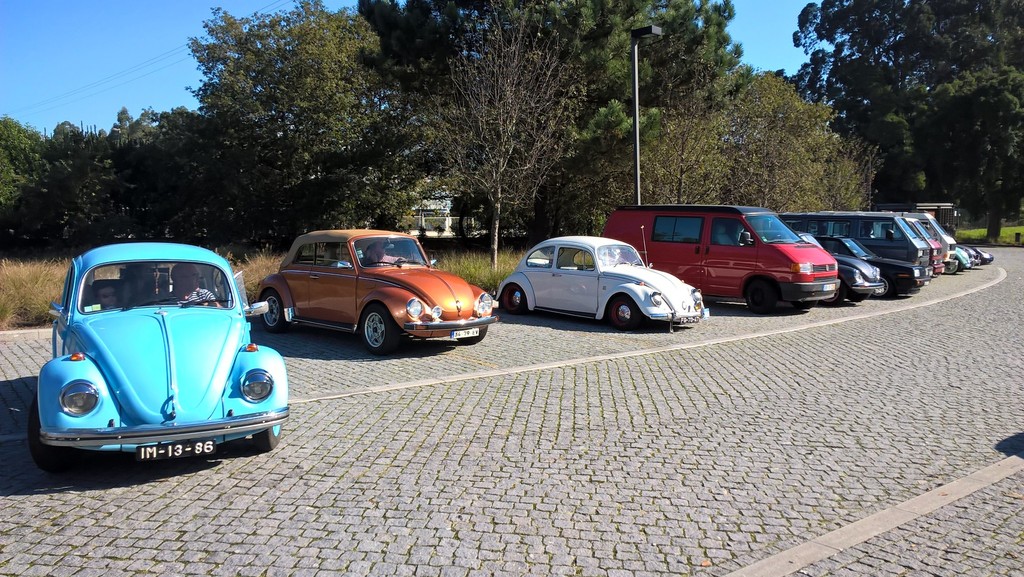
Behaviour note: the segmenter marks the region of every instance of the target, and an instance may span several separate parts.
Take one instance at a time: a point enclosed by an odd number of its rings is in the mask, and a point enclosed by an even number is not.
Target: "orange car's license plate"
[[[479,328],[469,328],[471,329],[455,330],[451,331],[451,338],[455,339],[479,336]]]

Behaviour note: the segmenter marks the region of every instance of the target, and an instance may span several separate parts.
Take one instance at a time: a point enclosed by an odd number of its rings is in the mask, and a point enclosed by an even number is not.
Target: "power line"
[[[56,109],[134,82],[155,73],[187,60],[190,56],[178,59],[172,62],[120,82],[117,81],[136,72],[155,66],[171,58],[187,53],[188,44],[183,44],[175,48],[160,54],[133,66],[64,93],[50,97],[27,106],[12,110],[8,114],[40,113]],[[253,12],[253,17],[269,12],[275,11],[286,4],[291,4],[294,0],[276,0]]]

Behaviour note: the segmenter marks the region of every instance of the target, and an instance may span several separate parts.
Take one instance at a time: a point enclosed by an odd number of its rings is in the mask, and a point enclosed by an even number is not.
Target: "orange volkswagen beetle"
[[[284,332],[292,322],[358,333],[367,349],[373,354],[382,355],[394,352],[404,334],[419,338],[450,338],[462,344],[476,344],[485,337],[489,325],[499,320],[492,315],[493,301],[491,295],[457,276],[433,267],[415,237],[403,233],[373,230],[322,230],[301,235],[293,243],[278,272],[263,279],[258,290],[259,299],[269,305],[262,317],[263,326],[270,332]]]

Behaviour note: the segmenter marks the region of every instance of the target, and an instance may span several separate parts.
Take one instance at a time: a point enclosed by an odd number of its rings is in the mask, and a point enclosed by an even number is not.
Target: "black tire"
[[[895,281],[891,277],[883,276],[879,279],[885,286],[880,295],[883,298],[895,298],[898,294]]]
[[[525,293],[519,285],[515,284],[509,284],[504,288],[500,297],[500,304],[501,308],[511,314],[524,314],[528,312],[528,305]]]
[[[613,327],[621,331],[629,331],[634,330],[639,327],[643,319],[643,315],[633,299],[628,296],[623,295],[619,295],[610,300],[607,310],[608,320]]]
[[[835,295],[829,299],[824,299],[820,301],[822,305],[831,306],[836,306],[841,304],[848,296],[848,289],[845,282],[841,281]],[[851,302],[854,298],[850,298]]]
[[[805,311],[816,307],[820,301],[814,300],[816,301],[796,301],[791,303],[796,309]]]
[[[379,303],[372,303],[365,308],[361,316],[359,330],[363,343],[369,352],[376,355],[385,355],[394,351],[400,343],[401,331],[386,307]]]
[[[748,286],[745,293],[745,298],[748,308],[753,312],[759,314],[768,314],[774,312],[778,303],[779,295],[778,291],[773,285],[766,281],[758,279],[751,282]]]
[[[952,275],[958,273],[960,269],[960,265],[959,261],[955,258],[950,260],[950,261],[944,271],[944,274],[948,274]]]
[[[489,326],[484,326],[480,327],[479,334],[476,336],[467,338],[457,339],[456,343],[461,346],[468,346],[477,344],[481,342],[485,337],[487,333]]]
[[[31,456],[36,465],[41,469],[50,473],[62,473],[74,466],[77,455],[76,450],[65,447],[56,447],[42,443],[40,436],[41,425],[37,400],[33,400],[29,414],[28,427],[28,443]]]
[[[276,448],[279,444],[283,428],[279,425],[256,433],[252,436],[253,445],[259,452],[264,453],[269,452]]]
[[[288,330],[289,324],[285,319],[283,303],[280,296],[276,290],[272,289],[267,289],[261,296],[261,300],[266,302],[268,306],[268,311],[261,316],[263,326],[268,332],[275,333],[282,333]]]
[[[854,303],[858,303],[862,302],[871,296],[871,293],[858,293],[850,292],[846,298],[850,301]]]

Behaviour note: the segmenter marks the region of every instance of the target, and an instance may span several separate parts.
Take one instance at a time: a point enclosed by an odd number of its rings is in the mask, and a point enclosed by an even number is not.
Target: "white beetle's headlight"
[[[99,399],[98,392],[94,385],[89,382],[88,381],[74,381],[64,386],[60,394],[60,404],[63,411],[68,414],[74,416],[80,416],[88,414],[97,406]]]
[[[434,321],[440,320],[442,316],[443,312],[442,307],[438,306],[434,306],[431,310],[431,315]]]
[[[266,371],[262,369],[252,369],[246,373],[242,381],[241,392],[246,399],[252,402],[258,402],[267,398],[271,393],[273,389],[273,377]]]
[[[413,298],[408,301],[406,306],[407,314],[413,319],[419,319],[423,312],[423,305],[417,298]]]
[[[476,304],[475,311],[478,317],[483,317],[491,314],[493,307],[493,299],[490,294],[485,292],[479,296]]]
[[[651,294],[651,301],[654,306],[659,307],[664,303],[661,293],[656,292]]]
[[[691,290],[691,296],[695,304],[702,304],[703,299],[701,291],[695,288]]]

